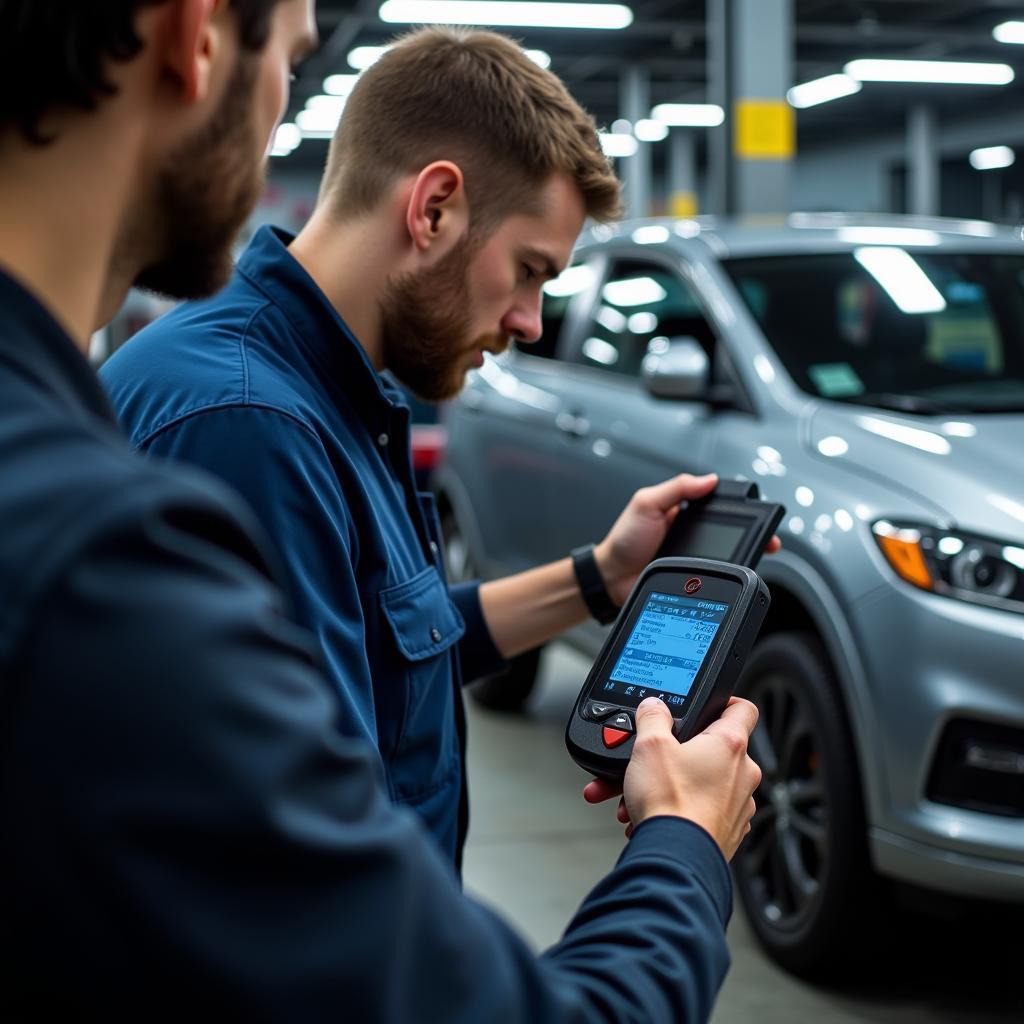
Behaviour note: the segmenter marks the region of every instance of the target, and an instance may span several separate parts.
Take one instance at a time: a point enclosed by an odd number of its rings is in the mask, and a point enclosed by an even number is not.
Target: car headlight
[[[1024,613],[1024,548],[964,533],[917,525],[897,524],[884,520],[875,523],[872,528],[875,539],[888,563],[901,578],[917,587],[945,596]]]

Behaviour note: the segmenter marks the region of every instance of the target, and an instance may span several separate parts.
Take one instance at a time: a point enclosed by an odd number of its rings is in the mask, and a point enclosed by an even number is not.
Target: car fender
[[[847,712],[857,758],[866,804],[865,810],[869,822],[879,819],[880,811],[887,801],[885,774],[873,770],[873,766],[882,763],[875,739],[878,734],[865,671],[855,639],[842,608],[824,579],[811,564],[797,554],[785,548],[761,562],[758,571],[770,589],[774,584],[786,589],[798,600],[811,619],[834,666]]]

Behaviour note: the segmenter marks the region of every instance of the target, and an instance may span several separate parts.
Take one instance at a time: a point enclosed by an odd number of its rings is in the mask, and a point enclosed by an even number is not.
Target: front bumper
[[[971,896],[1024,900],[1024,818],[985,813],[929,800],[926,793],[940,738],[948,722],[956,718],[993,723],[1024,731],[1024,616],[924,593],[895,580],[856,603],[851,614],[851,626],[864,662],[867,694],[877,735],[873,745],[878,755],[862,769],[874,775],[870,789],[877,797],[869,811],[871,847],[875,864],[882,873],[929,887]]]

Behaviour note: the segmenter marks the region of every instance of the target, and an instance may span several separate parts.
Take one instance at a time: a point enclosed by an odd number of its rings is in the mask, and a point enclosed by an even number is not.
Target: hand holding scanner
[[[722,480],[712,492],[703,498],[689,501],[676,518],[666,535],[657,557],[687,557],[710,558],[738,564],[755,569],[785,511],[783,506],[761,500],[758,485],[752,482]]]
[[[747,656],[768,611],[770,597],[766,586],[752,570],[743,566],[697,558],[662,558],[650,564],[636,583],[583,686],[567,725],[566,743],[571,756],[585,770],[614,781],[623,777],[632,749],[637,705],[648,696],[659,697],[669,708],[674,720],[673,733],[681,743],[704,729],[721,714],[731,696]]]

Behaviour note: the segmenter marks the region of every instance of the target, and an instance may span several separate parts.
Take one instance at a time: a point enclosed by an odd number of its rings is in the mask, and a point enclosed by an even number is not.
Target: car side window
[[[694,337],[710,354],[714,346],[714,332],[705,317],[693,291],[678,273],[657,264],[624,260],[614,263],[598,298],[595,309],[577,357],[581,364],[629,376],[639,376],[643,361],[653,343],[660,346],[667,338]]]
[[[555,358],[565,320],[575,297],[594,281],[594,268],[586,263],[576,263],[564,270],[561,275],[544,286],[541,309],[542,331],[539,341],[529,343],[516,341],[514,345],[520,351],[528,355],[551,359]]]

